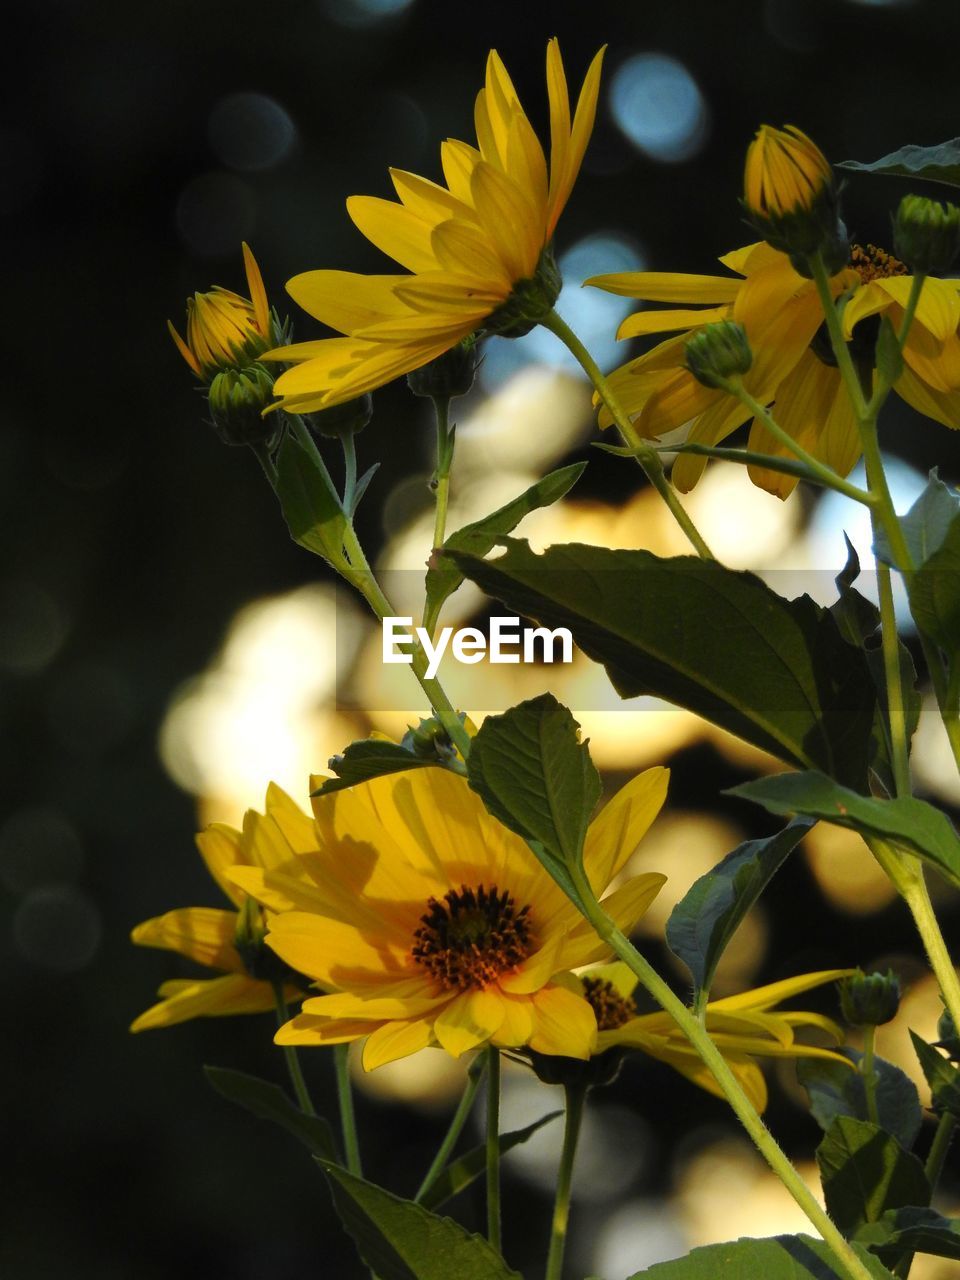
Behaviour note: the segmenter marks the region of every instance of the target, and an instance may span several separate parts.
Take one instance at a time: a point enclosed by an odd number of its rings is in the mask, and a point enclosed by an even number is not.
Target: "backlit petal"
[[[208,967],[231,971],[242,971],[243,965],[235,946],[236,912],[211,908],[181,908],[144,922],[132,931],[131,937],[134,944],[171,950]]]
[[[657,766],[644,771],[621,788],[610,800],[588,828],[584,848],[584,865],[593,890],[601,894],[630,858],[658,814],[666,798],[669,775],[669,769]]]
[[[597,1037],[596,1018],[592,1008],[585,999],[562,986],[555,985],[543,988],[532,997],[534,1030],[528,1041],[531,1048],[541,1053],[567,1056],[585,1060],[589,1058],[595,1046]]]

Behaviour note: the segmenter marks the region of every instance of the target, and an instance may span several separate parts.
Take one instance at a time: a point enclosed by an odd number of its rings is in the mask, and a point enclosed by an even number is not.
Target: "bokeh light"
[[[102,930],[100,913],[96,905],[88,895],[73,885],[53,884],[30,891],[19,904],[13,919],[13,935],[15,944],[21,955],[35,966],[61,973],[75,972],[86,967],[98,951]]]
[[[322,0],[322,6],[325,13],[337,23],[347,28],[367,28],[402,16],[411,6],[414,0]]]
[[[55,883],[71,883],[79,877],[84,863],[83,849],[76,829],[63,814],[52,808],[33,806],[16,810],[0,825],[0,882],[12,893],[22,895],[40,886]]]
[[[279,102],[265,94],[254,92],[240,92],[223,97],[213,108],[208,123],[208,136],[211,146],[222,163],[230,168],[242,171],[263,171],[273,168],[287,158],[297,141],[296,127],[288,112]]]
[[[620,66],[611,78],[609,94],[610,108],[615,122],[630,141],[648,158],[664,163],[679,163],[692,159],[704,146],[709,135],[709,109],[694,77],[683,63],[664,53],[646,52],[633,55]]]
[[[176,215],[177,226],[183,240],[192,253],[205,258],[223,257],[235,254],[240,243],[252,239],[257,223],[257,199],[252,187],[242,179],[230,173],[212,172],[197,177],[184,188],[177,202]]]

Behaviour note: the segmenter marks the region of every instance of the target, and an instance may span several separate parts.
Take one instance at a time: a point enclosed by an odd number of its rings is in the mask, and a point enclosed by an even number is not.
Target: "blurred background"
[[[174,957],[129,946],[130,927],[177,905],[220,905],[192,844],[199,823],[238,820],[273,777],[306,804],[306,776],[370,725],[397,733],[422,710],[409,672],[382,668],[369,623],[320,565],[289,540],[253,457],[221,445],[202,419],[202,401],[163,324],[182,321],[185,296],[216,283],[245,291],[238,245],[250,241],[280,311],[286,278],[308,268],[385,269],[344,213],[348,193],[388,194],[388,164],[439,177],[438,141],[472,137],[472,107],[489,46],[501,51],[536,126],[545,127],[544,42],[558,34],[572,86],[601,42],[610,43],[596,133],[556,242],[567,283],[560,308],[607,368],[625,357],[612,338],[627,304],[577,287],[587,274],[637,267],[710,272],[716,256],[748,240],[737,206],[743,150],[759,122],[797,122],[835,159],[871,160],[907,142],[937,143],[959,132],[953,93],[960,12],[949,0],[782,0],[457,4],[431,0],[223,0],[155,5],[43,0],[5,19],[8,102],[0,127],[9,360],[0,463],[5,552],[0,567],[0,705],[5,803],[0,825],[0,978],[7,1028],[0,1069],[7,1179],[0,1244],[2,1280],[155,1280],[204,1274],[244,1280],[363,1275],[309,1156],[284,1134],[233,1110],[204,1084],[201,1063],[239,1067],[283,1082],[268,1016],[200,1021],[131,1038],[126,1029],[164,979],[190,972]],[[634,1059],[593,1104],[576,1178],[571,1272],[614,1279],[712,1240],[802,1228],[798,1214],[743,1140],[724,1106],[655,1063]],[[551,336],[490,343],[475,393],[461,403],[451,527],[492,509],[560,462],[589,457],[588,472],[566,501],[522,528],[535,544],[574,539],[674,553],[686,550],[631,465],[593,449],[589,395]],[[760,812],[719,794],[771,762],[685,713],[650,706],[616,709],[601,674],[578,662],[571,668],[450,671],[454,700],[479,712],[550,688],[580,715],[610,791],[650,762],[672,765],[671,800],[634,866],[667,871],[671,879],[640,935],[646,951],[682,988],[686,979],[659,941],[671,904],[739,840],[774,829]],[[939,1004],[902,911],[857,841],[823,827],[785,867],[731,949],[718,982],[724,992],[823,966],[894,963],[909,987],[901,1016],[880,1034],[879,1051],[914,1073],[906,1026],[932,1037]],[[828,596],[847,528],[868,564],[870,535],[844,508],[800,494],[785,505],[751,487],[739,470],[714,469],[690,498],[696,520],[727,562],[764,571],[777,588]],[[397,385],[378,393],[374,423],[360,439],[361,462],[383,461],[359,514],[360,536],[403,598],[417,589],[430,540],[431,425],[425,406]],[[383,1184],[409,1194],[430,1161],[463,1077],[438,1050],[357,1081],[366,1170]],[[532,1280],[547,1235],[556,1124],[508,1160],[506,1256]],[[953,484],[960,480],[960,438],[895,404],[882,427],[898,502],[908,503],[934,463]],[[790,1068],[773,1073],[770,1123],[809,1174],[818,1134]],[[900,182],[855,177],[847,185],[847,221],[859,239],[885,243]],[[933,716],[924,716],[914,759],[922,792],[951,807],[960,800]],[[518,1071],[506,1076],[506,1127],[558,1105],[552,1092]],[[332,1063],[318,1051],[305,1064],[315,1093],[332,1109]],[[454,1211],[471,1228],[482,1222],[482,1200],[467,1192]],[[960,1165],[946,1175],[942,1208],[959,1211]],[[479,603],[465,590],[450,603],[448,621],[464,620]],[[925,1263],[917,1280],[946,1276],[953,1265]],[[310,318],[294,314],[297,338],[319,333]],[[949,898],[941,906],[956,939],[959,915]]]

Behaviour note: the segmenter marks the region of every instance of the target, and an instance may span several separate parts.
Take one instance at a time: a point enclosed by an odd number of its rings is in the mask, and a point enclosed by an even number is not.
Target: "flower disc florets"
[[[598,1031],[614,1030],[622,1026],[637,1013],[637,1006],[632,998],[621,994],[611,982],[603,979],[584,977],[582,981],[584,996],[593,1009],[597,1019]]]
[[[518,908],[509,892],[498,892],[496,885],[486,890],[482,884],[475,890],[465,885],[446,893],[442,902],[434,898],[428,902],[428,911],[422,916],[411,955],[447,990],[481,989],[516,968],[533,950],[528,905]]]

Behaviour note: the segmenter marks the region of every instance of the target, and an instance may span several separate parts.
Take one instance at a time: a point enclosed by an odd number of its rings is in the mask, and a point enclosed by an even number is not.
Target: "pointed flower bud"
[[[706,325],[685,344],[685,366],[702,385],[714,388],[722,388],[730,379],[741,376],[751,368],[752,354],[745,331],[739,323],[732,321],[723,321]]]
[[[894,220],[894,242],[896,254],[917,274],[941,273],[949,269],[960,250],[960,207],[916,195],[907,195],[902,199]]]
[[[248,365],[263,352],[288,338],[285,325],[281,325],[275,312],[270,311],[260,271],[249,246],[244,242],[242,248],[250,297],[246,298],[230,290],[215,285],[209,292],[196,294],[187,301],[186,338],[181,336],[169,320],[168,328],[179,351],[197,377],[209,384],[221,370]]]
[[[465,395],[471,390],[478,362],[477,339],[475,335],[469,335],[453,347],[425,365],[407,374],[408,388],[417,396],[435,399],[450,399]]]
[[[255,363],[243,368],[228,367],[215,375],[209,387],[208,398],[212,424],[222,442],[231,445],[250,445],[268,442],[279,428],[272,417],[263,418],[263,412],[273,398],[274,376],[264,365]]]
[[[792,265],[801,275],[810,276],[809,259],[821,253],[831,275],[845,264],[848,252],[846,232],[839,218],[836,186],[830,164],[815,143],[799,129],[789,124],[782,130],[763,124],[748,149],[745,167],[743,206],[750,222],[771,246],[789,255]]]
[[[842,1011],[845,1021],[852,1026],[879,1026],[891,1021],[896,1015],[899,1007],[901,990],[899,977],[891,969],[886,973],[865,973],[859,970],[838,984]]]
[[[341,438],[359,433],[370,423],[373,412],[373,401],[369,392],[357,398],[304,415],[306,421],[313,431],[322,436],[329,438]]]

